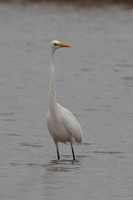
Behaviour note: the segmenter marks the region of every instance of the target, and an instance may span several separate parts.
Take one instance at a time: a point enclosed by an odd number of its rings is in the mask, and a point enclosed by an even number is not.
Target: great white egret
[[[73,157],[73,160],[75,160],[75,156],[73,147],[73,143],[75,142],[81,144],[82,142],[82,131],[81,127],[79,123],[71,112],[57,103],[56,97],[55,82],[54,63],[54,56],[55,50],[56,50],[62,47],[70,47],[69,45],[63,44],[56,40],[53,40],[51,43],[51,51],[50,70],[50,79],[49,98],[49,109],[47,115],[47,126],[50,133],[53,139],[56,146],[57,156],[59,160],[60,158],[59,150],[58,146],[58,142],[62,142],[64,143],[68,142],[70,143]]]

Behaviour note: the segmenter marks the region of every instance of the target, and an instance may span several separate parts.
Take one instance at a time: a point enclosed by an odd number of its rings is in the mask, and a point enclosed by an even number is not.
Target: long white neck
[[[49,110],[52,115],[55,115],[56,113],[57,105],[56,96],[55,83],[55,79],[54,64],[54,51],[51,52],[50,68],[50,81],[49,96]]]

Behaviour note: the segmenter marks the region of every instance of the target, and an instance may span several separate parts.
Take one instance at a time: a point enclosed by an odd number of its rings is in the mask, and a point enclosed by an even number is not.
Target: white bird
[[[79,123],[71,112],[57,103],[56,97],[55,82],[54,63],[54,56],[55,50],[56,50],[62,47],[70,47],[69,45],[63,44],[56,40],[53,40],[51,43],[51,52],[50,71],[50,79],[49,98],[49,109],[47,115],[47,126],[50,133],[53,139],[56,146],[57,156],[59,160],[60,158],[59,150],[58,146],[58,142],[60,142],[64,143],[68,142],[70,143],[73,157],[73,160],[75,160],[75,156],[73,147],[73,143],[75,142],[81,144],[82,142],[82,131],[81,127]]]

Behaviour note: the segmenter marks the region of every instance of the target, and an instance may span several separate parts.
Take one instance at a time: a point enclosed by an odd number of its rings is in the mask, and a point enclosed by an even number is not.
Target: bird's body
[[[80,126],[78,122],[72,113],[65,108],[63,107],[59,104],[57,104],[57,112],[56,116],[53,116],[48,110],[47,120],[47,124],[49,131],[51,135],[54,140],[54,141],[58,142],[62,142],[64,143],[68,142],[72,142],[82,143],[82,139],[81,134],[82,131]]]
[[[60,159],[59,151],[58,146],[58,142],[60,142],[64,143],[68,142],[72,145],[71,146],[73,156],[74,161],[75,160],[74,149],[73,151],[73,146],[72,144],[75,142],[81,144],[82,142],[82,130],[79,123],[71,112],[57,103],[56,98],[55,82],[54,65],[53,58],[55,50],[60,47],[70,47],[70,46],[62,44],[58,41],[55,40],[51,42],[51,57],[50,76],[50,80],[49,99],[49,109],[47,115],[47,123],[48,129],[55,143],[57,152],[58,159]]]

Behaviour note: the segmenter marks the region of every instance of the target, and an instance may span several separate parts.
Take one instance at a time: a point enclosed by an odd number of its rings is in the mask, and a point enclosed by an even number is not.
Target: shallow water
[[[105,200],[109,199],[118,200],[133,200],[133,83],[133,11],[114,7],[103,8],[83,9],[77,8],[70,6],[60,6],[43,4],[22,6],[13,4],[0,4],[0,106],[0,200],[21,200],[26,199],[30,200],[65,199],[79,200],[84,199]],[[46,116],[48,105],[49,71],[49,43],[52,39],[56,39],[71,45],[70,49],[59,50],[56,54],[55,60],[56,74],[56,82],[58,101],[74,113],[81,125],[84,133],[84,143],[82,146],[74,145],[76,161],[72,161],[70,145],[60,144],[61,161],[56,160],[56,154],[55,147],[46,126]]]

